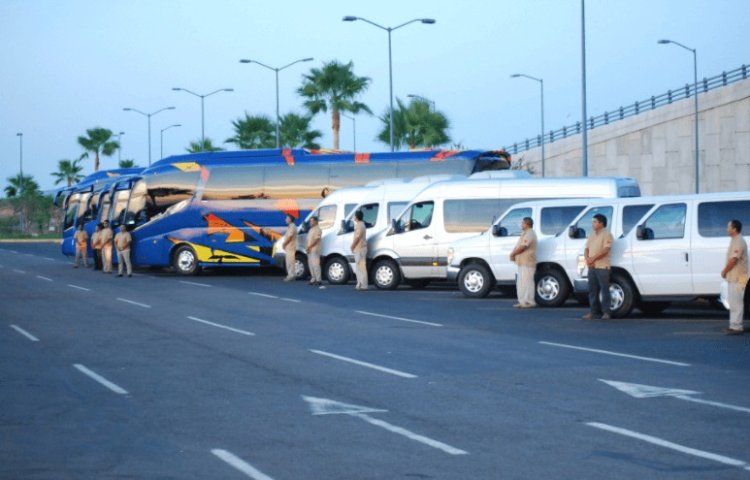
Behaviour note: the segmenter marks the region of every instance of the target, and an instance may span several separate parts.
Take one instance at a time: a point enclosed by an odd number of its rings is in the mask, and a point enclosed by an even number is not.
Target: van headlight
[[[454,257],[455,252],[453,247],[449,247],[447,251],[447,263],[448,265],[452,265]]]
[[[588,276],[583,274],[587,272],[587,267],[585,257],[584,255],[578,255],[577,260],[577,269],[579,277],[584,277]]]

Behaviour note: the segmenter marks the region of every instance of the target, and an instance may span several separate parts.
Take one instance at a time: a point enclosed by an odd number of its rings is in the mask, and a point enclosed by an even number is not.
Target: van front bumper
[[[589,290],[589,285],[588,278],[575,278],[573,284],[574,282],[574,292],[577,293],[587,293]]]
[[[447,269],[447,280],[452,282],[457,281],[461,270],[461,268],[456,266],[450,265],[448,265],[446,271]]]

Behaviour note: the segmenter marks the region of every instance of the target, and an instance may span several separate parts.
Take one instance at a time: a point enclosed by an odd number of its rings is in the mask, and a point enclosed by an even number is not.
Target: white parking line
[[[191,316],[187,316],[187,318],[192,320],[198,322],[213,326],[219,328],[225,329],[231,331],[245,335],[254,336],[255,334],[251,332],[242,330],[227,326],[215,323]]]
[[[301,300],[289,298],[278,298],[282,301],[290,302],[295,303],[301,303]]]
[[[73,366],[84,374],[88,376],[99,383],[117,394],[126,395],[129,393],[124,389],[84,366],[80,364],[74,364]]]
[[[10,252],[14,254],[18,254],[18,252],[14,250],[7,250]]]
[[[145,308],[151,308],[151,306],[149,305],[130,300],[118,297],[117,300],[123,302],[138,306]]]
[[[30,340],[34,342],[38,342],[40,340],[39,339],[23,329],[15,325],[12,324],[9,326],[18,332],[22,335],[26,337]]]
[[[417,375],[412,374],[396,370],[366,362],[322,351],[311,349],[310,351],[317,354],[340,360],[362,366],[405,378],[417,378]]]
[[[667,364],[669,365],[685,367],[690,366],[690,364],[668,360],[633,355],[609,351],[569,345],[550,342],[541,341],[538,343],[545,345],[554,346],[571,349],[591,352],[634,359],[659,363]]]
[[[380,314],[364,311],[355,311],[360,314],[390,319],[406,322],[414,323],[432,326],[439,327],[444,326],[441,324],[430,322],[416,320],[393,316]]]
[[[195,282],[180,280],[179,282],[184,284],[196,286],[205,287],[212,287],[210,286],[212,285]]]
[[[67,284],[69,287],[77,289],[84,291],[90,291],[90,289],[83,287],[72,284]]]
[[[232,453],[222,449],[212,449],[210,452],[231,466],[255,480],[273,480],[273,479],[246,462]]]
[[[12,271],[20,274],[25,274],[26,272],[26,271],[18,269],[12,269]]]
[[[680,445],[672,442],[648,435],[625,429],[597,422],[587,422],[586,425],[599,429],[615,433],[647,442],[659,446],[702,458],[737,467],[742,467],[746,470],[750,470],[750,465],[746,462],[728,457]]]
[[[43,257],[44,260],[51,261],[56,261],[56,259],[49,257]]]
[[[280,297],[278,297],[273,295],[265,294],[257,292],[248,292],[248,294],[262,297],[276,299]]]
[[[38,275],[35,277],[46,281],[52,282],[53,280],[53,279],[39,275]]]

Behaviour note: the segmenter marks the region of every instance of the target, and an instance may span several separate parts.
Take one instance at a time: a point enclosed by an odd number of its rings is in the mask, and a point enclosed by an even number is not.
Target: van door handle
[[[432,236],[428,235],[424,235],[423,238],[423,239],[427,240],[432,239]]]
[[[688,252],[684,252],[685,260],[687,263],[688,261]]]

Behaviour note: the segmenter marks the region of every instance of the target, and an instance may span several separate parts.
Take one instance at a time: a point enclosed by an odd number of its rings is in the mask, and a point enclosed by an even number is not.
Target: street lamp
[[[436,112],[436,105],[435,101],[432,100],[420,95],[414,94],[407,94],[407,97],[410,98],[421,100],[430,104],[432,112]]]
[[[543,79],[534,77],[526,74],[521,73],[511,74],[510,78],[525,78],[539,82],[540,86],[541,98],[541,174],[543,178],[545,175],[545,138],[544,115],[544,86]]]
[[[699,193],[699,130],[698,91],[697,62],[697,53],[696,49],[688,47],[676,41],[665,39],[661,39],[656,43],[661,44],[674,44],[684,49],[692,52],[694,63],[694,117],[695,165],[695,193]]]
[[[122,131],[116,134],[113,134],[113,136],[117,136],[118,148],[118,166],[121,161],[121,136],[125,134],[125,133],[126,132]]]
[[[385,27],[362,17],[352,16],[346,16],[341,20],[349,22],[361,20],[383,30],[387,31],[388,35],[389,74],[389,119],[390,141],[390,146],[392,153],[394,150],[394,123],[393,116],[394,112],[393,103],[393,86],[392,63],[392,51],[391,32],[395,30],[415,22],[420,22],[424,24],[433,24],[437,22],[433,19],[429,18],[421,18],[408,21],[395,27]]]
[[[163,158],[163,132],[171,128],[176,127],[180,127],[183,125],[179,124],[173,124],[161,129],[160,134],[160,159]]]
[[[583,128],[582,131],[582,172],[583,176],[588,176],[588,144],[587,121],[587,98],[586,75],[586,52],[585,29],[585,0],[581,0],[581,81],[582,93],[581,97],[582,117]]]
[[[353,128],[353,150],[356,154],[356,122],[355,117],[347,115],[343,113],[340,113],[340,115],[351,120],[352,120]]]
[[[175,109],[174,105],[169,107],[165,107],[154,112],[150,113],[146,113],[134,108],[126,107],[122,109],[125,111],[132,111],[140,114],[147,117],[148,121],[148,157],[149,167],[151,164],[151,117],[165,110],[173,110]]]
[[[297,63],[304,62],[308,62],[314,60],[313,56],[307,58],[299,59],[279,68],[269,66],[256,60],[248,59],[241,59],[239,63],[254,63],[266,68],[275,72],[276,100],[276,148],[281,148],[280,137],[280,124],[279,101],[279,72]]]
[[[23,133],[20,132],[16,134],[19,138],[20,166],[20,176],[21,184],[23,187]]]
[[[201,142],[205,144],[204,117],[204,99],[209,96],[213,95],[220,92],[232,92],[235,90],[232,88],[225,88],[219,89],[210,93],[201,95],[184,88],[177,87],[173,87],[172,90],[175,91],[183,91],[190,94],[200,98],[201,100]]]

